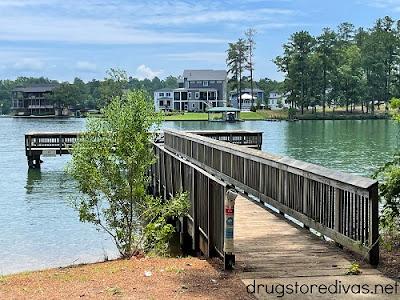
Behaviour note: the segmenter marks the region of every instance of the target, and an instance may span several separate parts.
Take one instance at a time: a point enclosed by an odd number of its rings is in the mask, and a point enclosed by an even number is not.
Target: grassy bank
[[[287,111],[276,111],[262,110],[255,112],[240,112],[240,116],[242,120],[256,120],[277,119],[287,119]],[[166,115],[162,118],[166,121],[208,121],[208,113],[203,113],[187,112],[185,113],[177,113],[169,115]]]
[[[252,299],[247,295],[245,286],[235,274],[222,272],[220,262],[203,260],[196,258],[144,258],[142,259],[120,260],[33,272],[24,273],[7,276],[0,276],[0,299],[112,299],[119,297],[126,299],[191,299],[195,298],[206,299]]]
[[[346,112],[344,108],[338,108],[334,111],[331,109],[327,109],[325,116],[319,109],[317,112],[305,111],[302,115],[299,111],[295,114],[294,119],[303,120],[353,120],[376,119],[386,119],[390,117],[384,110],[376,111],[373,115],[364,113],[360,110],[356,110],[353,112]],[[255,112],[241,112],[240,116],[242,120],[289,120],[288,110],[259,110]],[[170,115],[166,115],[163,117],[165,121],[207,121],[208,117],[207,113],[185,112],[187,113],[175,113]]]

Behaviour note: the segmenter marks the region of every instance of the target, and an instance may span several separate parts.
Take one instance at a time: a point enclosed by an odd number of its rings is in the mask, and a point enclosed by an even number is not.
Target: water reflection
[[[35,184],[36,183],[41,181],[42,179],[42,174],[40,169],[28,169],[27,178],[27,183],[25,187],[26,191],[27,194],[31,194],[33,191]]]

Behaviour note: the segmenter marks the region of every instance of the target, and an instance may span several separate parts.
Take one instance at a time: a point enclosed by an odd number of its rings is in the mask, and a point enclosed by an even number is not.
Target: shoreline
[[[109,261],[36,271],[20,273],[12,275],[0,276],[0,298],[5,299],[42,299],[90,298],[99,299],[119,297],[138,299],[170,299],[174,298],[185,299],[199,298],[216,299],[255,299],[246,293],[246,288],[235,272],[226,272],[222,270],[222,261],[189,257],[179,258],[144,257],[143,258],[121,259]]]

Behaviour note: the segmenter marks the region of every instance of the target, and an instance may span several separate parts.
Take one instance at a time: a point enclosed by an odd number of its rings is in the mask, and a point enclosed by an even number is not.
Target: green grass
[[[287,111],[277,111],[261,110],[263,111],[251,112],[241,112],[239,117],[243,120],[254,120],[277,119],[287,119]],[[201,121],[208,120],[208,114],[206,113],[187,112],[183,114],[179,114],[167,115],[162,118],[166,121]]]
[[[178,114],[168,115],[164,116],[164,120],[167,121],[195,121],[208,120],[208,114],[206,113],[202,113],[189,112],[182,114]]]

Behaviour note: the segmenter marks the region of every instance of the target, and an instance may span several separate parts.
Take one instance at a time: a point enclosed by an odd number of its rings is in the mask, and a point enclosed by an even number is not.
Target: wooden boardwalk
[[[262,207],[257,203],[251,201],[246,198],[240,196],[236,199],[235,210],[235,243],[236,267],[239,271],[239,275],[246,286],[257,284],[269,285],[268,291],[271,291],[271,285],[282,284],[295,284],[297,281],[299,285],[323,284],[327,285],[334,284],[336,279],[342,284],[368,284],[372,288],[377,284],[390,284],[395,285],[394,281],[385,277],[377,270],[366,264],[361,265],[361,275],[345,275],[354,259],[341,249],[329,243],[322,240],[307,230],[291,222],[282,216]],[[400,299],[400,287],[397,295],[386,295],[362,294],[342,295],[319,294],[315,287],[312,294],[285,294],[284,299],[313,299],[317,298],[330,299]],[[277,294],[267,295],[264,287],[261,286],[258,294],[255,290],[258,299],[276,299]],[[254,287],[250,286],[248,290],[252,291]],[[303,287],[304,292],[309,287]]]

